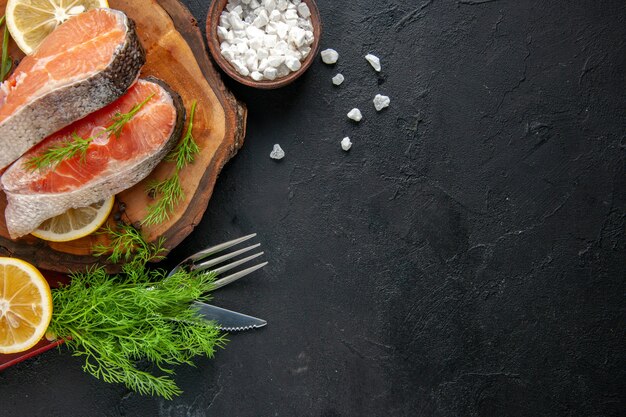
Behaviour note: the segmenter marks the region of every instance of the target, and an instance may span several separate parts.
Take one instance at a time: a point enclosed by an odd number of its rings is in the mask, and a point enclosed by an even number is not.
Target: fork
[[[256,233],[213,246],[193,254],[176,265],[168,274],[166,278],[183,269],[200,272],[205,271],[214,273],[219,276],[263,255],[263,251],[254,254],[225,264],[223,263],[260,247],[259,243],[228,253],[220,254],[226,250],[256,237]],[[204,302],[194,302],[193,306],[206,319],[215,321],[220,329],[227,331],[239,331],[266,326],[267,322],[261,319],[225,309]],[[269,262],[263,262],[220,278],[213,283],[213,290],[223,287],[240,279],[266,266]]]

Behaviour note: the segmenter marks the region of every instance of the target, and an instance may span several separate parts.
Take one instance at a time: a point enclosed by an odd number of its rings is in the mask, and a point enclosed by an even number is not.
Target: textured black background
[[[82,374],[80,360],[54,351],[0,374],[0,416],[618,416],[626,410],[624,356],[625,336],[625,240],[624,235],[626,116],[626,5],[622,0],[546,1],[512,0],[318,1],[325,26],[322,46],[336,48],[342,55],[335,69],[317,61],[302,79],[281,91],[260,92],[227,83],[249,107],[249,131],[244,148],[222,173],[205,218],[194,234],[171,255],[174,261],[203,246],[258,231],[271,266],[216,295],[218,304],[268,319],[267,329],[233,336],[227,349],[212,360],[198,360],[198,368],[179,368],[177,379],[186,393],[173,401],[142,397]],[[377,115],[370,100],[379,92],[391,96],[391,107]],[[378,76],[362,57],[370,51],[382,57],[383,72]],[[199,21],[204,21],[209,1],[187,1]],[[288,154],[281,163],[268,159],[273,143],[280,143]],[[354,106],[362,109],[365,119],[357,126],[344,116]],[[339,141],[348,134],[355,145],[348,154],[340,150]],[[340,70],[347,81],[337,89],[329,79]]]

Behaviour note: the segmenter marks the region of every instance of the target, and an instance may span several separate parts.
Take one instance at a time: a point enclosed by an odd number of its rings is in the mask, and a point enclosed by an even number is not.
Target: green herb
[[[148,184],[148,191],[150,195],[161,195],[161,198],[155,203],[148,207],[148,213],[141,223],[144,225],[154,225],[159,224],[169,219],[170,213],[172,213],[179,202],[184,199],[184,192],[181,185],[179,175],[176,174],[160,182],[154,181]]]
[[[199,148],[192,135],[193,123],[197,102],[194,100],[191,107],[189,121],[185,136],[182,139],[177,146],[166,158],[167,161],[172,162],[176,162],[177,170],[183,169],[186,165],[194,162],[196,156],[199,152]]]
[[[49,147],[44,153],[26,160],[25,164],[26,168],[33,170],[54,166],[62,161],[67,160],[79,155],[82,162],[85,162],[86,158],[87,150],[93,138],[83,138],[73,132],[71,140],[65,140]]]
[[[103,231],[98,233],[109,235],[110,244],[101,244],[95,245],[92,249],[93,256],[103,256],[108,255],[108,260],[113,263],[117,263],[121,261],[143,264],[145,265],[147,262],[160,260],[164,258],[163,253],[165,252],[164,245],[164,237],[159,238],[155,243],[147,243],[139,230],[132,225],[122,223],[113,228],[109,225],[105,226]]]
[[[154,94],[150,94],[145,100],[140,103],[136,104],[128,113],[123,113],[116,112],[112,119],[112,124],[107,128],[105,132],[118,138],[119,137],[124,126],[144,107],[147,102],[151,100]]]
[[[2,50],[0,68],[0,81],[4,81],[11,71],[13,64],[13,60],[8,54],[8,44],[10,36],[8,29],[5,23],[3,35]],[[0,19],[0,25],[4,24],[7,16],[3,16]]]
[[[188,125],[185,136],[179,142],[172,152],[165,158],[168,161],[176,163],[176,168],[174,173],[168,178],[162,181],[152,182],[148,185],[147,190],[150,196],[160,196],[159,200],[148,207],[148,214],[141,224],[148,226],[159,224],[169,219],[171,214],[179,203],[183,200],[185,196],[180,181],[179,175],[181,170],[189,164],[194,162],[196,156],[200,150],[192,135],[193,124],[197,103],[195,100],[191,107]]]
[[[147,269],[143,258],[124,266],[123,274],[110,275],[101,267],[93,268],[83,273],[74,273],[70,285],[52,291],[54,311],[49,329],[52,334],[65,339],[67,345],[74,355],[85,359],[84,371],[108,383],[123,383],[130,389],[142,394],[160,395],[168,400],[182,392],[172,377],[173,367],[180,364],[193,365],[192,358],[202,355],[212,357],[216,349],[224,346],[226,341],[214,324],[199,317],[189,306],[194,301],[207,301],[215,275],[180,271],[165,279],[165,271]],[[137,362],[146,360],[152,363],[156,374],[137,368]]]
[[[82,163],[86,161],[87,150],[92,142],[104,135],[112,136],[119,137],[123,128],[154,95],[150,95],[143,101],[137,104],[127,113],[117,113],[112,117],[110,126],[95,135],[87,138],[83,138],[76,133],[72,133],[72,139],[63,141],[50,147],[39,155],[29,159],[24,163],[27,168],[32,170],[49,168],[55,166],[64,161],[79,155]]]

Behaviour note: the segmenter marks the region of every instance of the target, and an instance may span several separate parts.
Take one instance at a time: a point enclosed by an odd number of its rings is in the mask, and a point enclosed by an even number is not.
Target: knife
[[[259,328],[263,327],[267,325],[267,321],[261,319],[225,309],[209,304],[195,301],[191,306],[205,319],[216,322],[219,329],[230,332],[242,331]]]

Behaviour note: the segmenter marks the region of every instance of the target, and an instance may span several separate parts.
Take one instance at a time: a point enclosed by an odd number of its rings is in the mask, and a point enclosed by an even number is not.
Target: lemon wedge
[[[8,0],[6,8],[6,22],[8,30],[18,46],[23,52],[29,55],[34,52],[46,36],[52,32],[55,28],[71,17],[90,9],[108,7],[107,0]]]
[[[111,212],[114,205],[115,197],[113,196],[106,200],[83,208],[71,209],[62,214],[45,221],[34,231],[31,234],[41,239],[56,242],[65,242],[78,239],[86,236],[96,231],[105,223]]]
[[[53,309],[51,292],[48,283],[42,275],[33,265],[18,259],[1,257],[0,262],[0,354],[7,354],[21,352],[29,349],[38,343],[45,334],[51,319]]]

